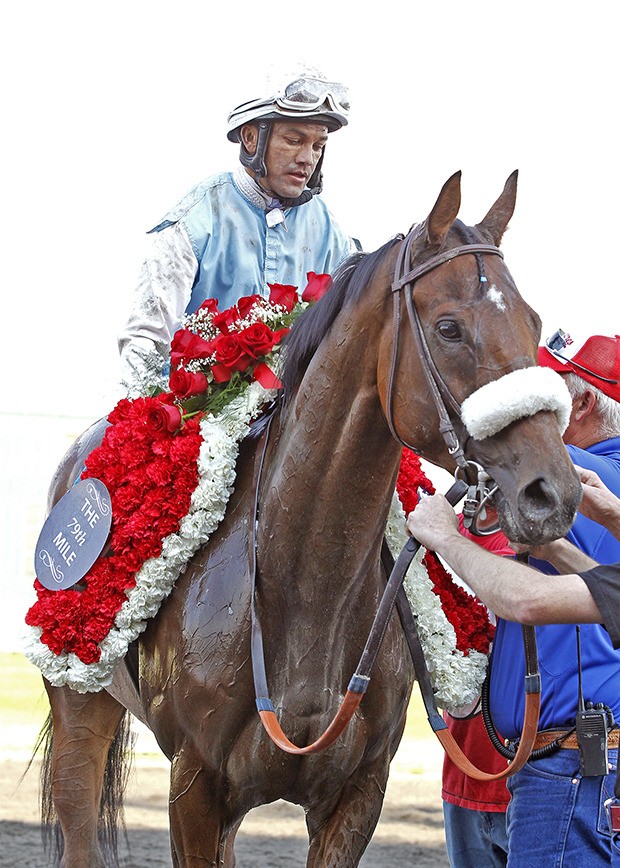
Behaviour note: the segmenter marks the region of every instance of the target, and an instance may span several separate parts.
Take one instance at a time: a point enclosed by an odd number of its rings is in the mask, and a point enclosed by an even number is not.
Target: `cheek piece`
[[[461,405],[461,418],[470,436],[477,440],[482,440],[496,434],[513,422],[536,414],[541,411],[554,411],[557,417],[560,433],[564,433],[568,425],[572,406],[569,392],[561,376],[550,368],[542,367],[530,367],[513,371],[483,386],[470,395]]]

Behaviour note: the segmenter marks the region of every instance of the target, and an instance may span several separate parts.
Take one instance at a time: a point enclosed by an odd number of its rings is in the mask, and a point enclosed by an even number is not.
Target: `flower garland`
[[[117,665],[168,594],[193,554],[206,542],[222,520],[233,488],[239,444],[249,431],[249,426],[279,389],[279,344],[297,316],[330,287],[330,276],[311,273],[300,303],[295,286],[272,285],[269,301],[257,295],[240,299],[236,306],[220,313],[214,300],[207,300],[195,314],[186,318],[171,344],[170,392],[133,400],[122,399],[107,419],[110,423],[100,446],[89,455],[82,478],[97,477],[105,483],[112,498],[113,520],[108,556],[101,556],[77,587],[51,592],[36,581],[37,600],[25,618],[30,630],[24,652],[54,686],[67,685],[80,693],[98,691],[110,684]],[[427,552],[423,566],[417,557],[407,575],[404,586],[418,618],[421,639],[439,705],[453,709],[474,699],[484,678],[491,631],[485,609],[453,582],[436,557]],[[417,505],[419,487],[434,491],[414,453],[404,450],[386,535],[392,551],[397,554],[406,541],[405,514]]]
[[[406,593],[417,618],[420,637],[437,703],[440,707],[453,711],[474,701],[479,695],[486,672],[489,651],[494,632],[485,607],[475,598],[456,583],[435,554],[421,548],[407,572],[404,583]],[[434,486],[422,470],[418,456],[410,450],[404,448],[385,537],[393,554],[397,555],[406,542],[405,517],[418,506],[420,489],[428,493],[434,493]]]
[[[93,475],[105,482],[112,499],[113,521],[108,557],[101,556],[77,587],[52,592],[36,581],[37,602],[27,611],[26,622],[31,629],[26,639],[25,654],[54,686],[67,685],[79,692],[95,692],[111,684],[114,670],[132,642],[143,630],[196,550],[206,543],[223,518],[234,483],[239,444],[249,431],[249,424],[275,395],[280,383],[273,369],[278,367],[279,344],[296,317],[329,288],[331,276],[308,273],[308,283],[299,303],[296,287],[272,284],[269,301],[257,295],[240,299],[237,305],[220,313],[214,300],[207,300],[194,315],[187,317],[171,343],[170,391],[154,397],[121,400],[110,415],[102,443],[88,457],[82,479]]]
[[[41,628],[41,640],[56,656],[65,652],[76,655],[85,665],[97,662],[101,655],[99,644],[108,634],[129,590],[136,585],[135,574],[147,559],[160,557],[163,539],[177,530],[182,519],[189,511],[191,495],[198,481],[197,465],[201,439],[197,421],[191,420],[176,434],[168,429],[168,410],[179,410],[162,404],[155,398],[141,398],[134,401],[122,400],[108,418],[110,425],[101,444],[88,456],[82,478],[97,477],[105,484],[112,498],[114,519],[109,540],[110,556],[98,558],[81,586],[53,592],[36,582],[38,600],[26,615],[26,624]]]

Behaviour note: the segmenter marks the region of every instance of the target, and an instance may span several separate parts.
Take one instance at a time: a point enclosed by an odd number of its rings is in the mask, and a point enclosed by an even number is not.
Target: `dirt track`
[[[445,851],[440,793],[440,774],[441,752],[436,742],[425,740],[420,742],[403,742],[393,764],[382,816],[373,839],[361,863],[364,868],[386,868],[415,865],[420,868],[446,868],[448,863]],[[131,781],[126,797],[126,818],[129,852],[123,846],[122,863],[125,868],[168,868],[172,865],[169,853],[167,807],[168,764],[147,746],[148,752],[138,750]],[[47,868],[48,864],[43,853],[38,822],[38,768],[33,768],[18,786],[18,782],[26,767],[27,750],[5,752],[0,762],[0,868]],[[302,810],[297,806],[280,802],[254,810],[248,815],[237,837],[236,851],[238,868],[303,868],[306,855],[306,836]]]

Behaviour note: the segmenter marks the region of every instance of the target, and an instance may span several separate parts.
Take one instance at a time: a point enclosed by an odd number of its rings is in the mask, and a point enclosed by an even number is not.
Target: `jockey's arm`
[[[118,338],[121,361],[121,380],[130,397],[146,393],[149,386],[156,385],[164,388],[168,382],[164,366],[168,358],[171,338],[179,327],[189,301],[197,270],[198,263],[185,229],[179,223],[154,234],[150,254],[142,266],[129,317]]]

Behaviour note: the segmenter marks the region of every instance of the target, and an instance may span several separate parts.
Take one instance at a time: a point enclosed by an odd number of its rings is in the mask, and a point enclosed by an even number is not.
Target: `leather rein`
[[[403,587],[404,577],[421,544],[413,538],[408,540],[395,562],[384,540],[381,558],[388,579],[361,657],[338,710],[323,733],[311,744],[301,747],[290,741],[280,726],[268,691],[261,626],[256,604],[257,564],[257,536],[260,482],[271,425],[275,415],[275,405],[254,426],[252,436],[260,438],[259,455],[255,461],[253,481],[254,502],[253,539],[250,569],[252,579],[251,602],[251,650],[257,709],[266,732],[276,745],[288,754],[305,755],[325,750],[341,734],[358,708],[370,682],[371,674],[395,606],[399,613],[430,725],[455,765],[471,777],[487,781],[503,779],[517,772],[529,758],[537,732],[540,703],[540,685],[534,628],[523,626],[523,637],[526,662],[525,689],[525,712],[522,736],[514,758],[503,772],[492,774],[477,769],[462,752],[438,711],[417,628],[417,622]],[[503,255],[496,246],[483,244],[466,244],[446,251],[405,272],[415,235],[413,229],[401,244],[392,287],[393,299],[393,338],[387,397],[387,420],[391,433],[400,444],[410,449],[414,449],[398,435],[393,417],[393,398],[399,351],[401,291],[404,290],[410,325],[425,375],[439,415],[439,426],[447,447],[461,471],[467,470],[468,464],[441,394],[459,415],[460,408],[432,360],[413,301],[413,284],[418,278],[454,258],[466,254],[476,255],[481,283],[485,280],[481,254]],[[471,487],[457,480],[445,495],[454,507]]]

